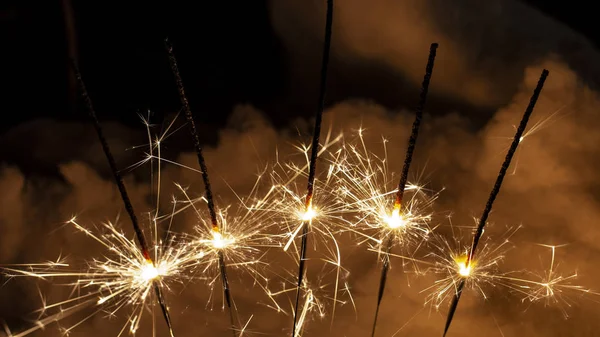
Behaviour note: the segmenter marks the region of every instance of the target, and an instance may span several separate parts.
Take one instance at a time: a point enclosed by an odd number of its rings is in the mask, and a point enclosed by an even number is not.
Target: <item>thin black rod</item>
[[[498,195],[504,178],[523,135],[530,117],[534,109],[549,72],[545,68],[542,72],[536,87],[531,97],[529,104],[524,113],[507,154],[498,174],[497,178],[490,194],[483,212],[480,218],[474,237],[473,241],[465,266],[469,266],[474,257],[478,243],[482,235],[494,202]],[[464,277],[458,285],[457,289],[450,306],[445,325],[443,336],[445,337],[451,324],[459,302],[466,280]]]
[[[206,163],[205,160],[193,116],[180,74],[177,61],[174,54],[172,45],[168,39],[165,39],[165,43],[173,75],[174,75],[181,103],[183,107],[189,127],[189,130],[192,137],[199,165],[202,173],[202,177],[205,188],[205,192],[211,221],[212,228],[220,228],[217,218],[213,196]]]
[[[154,265],[154,262],[150,255],[144,235],[140,227],[121,175],[118,170],[112,153],[104,135],[103,130],[95,112],[92,102],[87,90],[76,62],[71,59],[71,63],[83,98],[97,134],[119,190],[121,197],[131,221],[139,243],[141,251],[145,259]],[[166,323],[171,337],[174,337],[173,327],[164,297],[158,283],[154,282],[153,286]]]
[[[327,9],[325,31],[320,78],[320,88],[311,148],[311,154],[309,164],[309,171],[305,204],[305,210],[308,211],[311,206],[314,192],[314,185],[319,147],[322,120],[325,104],[325,100],[331,41],[333,18],[333,12],[334,0],[327,0]],[[305,272],[305,262],[307,245],[308,229],[309,223],[306,221],[301,224],[302,230],[297,288],[295,303],[295,309],[293,315],[293,320],[292,337],[295,337],[296,333],[297,315],[303,279]]]
[[[210,217],[213,230],[220,232],[222,229],[218,221],[206,163],[203,155],[203,151],[191,109],[186,95],[185,90],[180,74],[177,61],[173,51],[173,47],[169,40],[165,38],[165,43],[172,72],[175,78],[179,96],[189,125],[189,130],[193,140],[195,150],[197,155],[197,159],[202,173],[202,177],[205,189],[205,193]],[[236,337],[235,323],[230,286],[228,281],[226,264],[222,252],[218,252],[219,269],[224,293],[229,312],[230,322],[233,336]]]
[[[396,195],[395,205],[398,206],[402,205],[405,188],[408,180],[408,175],[414,152],[415,149],[426,101],[435,61],[438,45],[437,43],[431,43],[426,70],[422,84],[422,88],[420,95],[419,102],[415,111],[415,117],[410,135],[403,165]]]
[[[389,235],[386,245],[386,251],[383,257],[383,262],[380,279],[377,301],[372,329],[371,337],[375,336],[376,329],[380,307],[384,293],[385,287],[386,285],[389,268],[390,259],[389,255],[391,251],[393,237]]]
[[[92,122],[108,162],[115,181],[117,185],[126,210],[129,216],[142,251],[144,256],[147,260],[151,260],[146,240],[142,230],[141,229],[128,194],[122,177],[117,167],[116,163],[106,139],[101,125],[98,119],[90,97],[88,93],[77,64],[73,61],[71,62],[81,93],[83,99],[87,107],[89,116]]]
[[[394,209],[399,212],[402,204],[405,189],[408,179],[408,175],[413,156],[426,102],[428,92],[436,57],[438,45],[437,43],[431,43],[430,49],[421,90],[418,104],[415,110],[415,116],[408,142],[404,163],[402,169],[397,192],[395,195]],[[379,311],[387,280],[387,276],[389,269],[389,255],[391,251],[395,234],[392,232],[386,242],[380,281],[378,293],[377,304],[372,329],[372,337],[376,336],[375,335]]]
[[[480,218],[473,242],[467,262],[467,265],[473,257],[479,241],[482,235],[494,202],[499,193],[504,178],[523,135],[530,117],[534,109],[549,72],[545,68],[542,72],[536,87],[532,95],[528,106],[525,111],[506,156],[498,175],[483,212]]]

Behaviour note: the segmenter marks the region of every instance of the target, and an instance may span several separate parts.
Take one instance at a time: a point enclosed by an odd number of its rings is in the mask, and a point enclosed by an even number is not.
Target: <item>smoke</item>
[[[484,5],[474,1],[453,2],[433,1],[362,1],[346,0],[337,3],[332,50],[337,69],[359,67],[367,60],[381,65],[410,84],[397,90],[410,93],[422,78],[427,47],[434,40],[441,44],[432,83],[433,94],[459,100],[478,108],[495,109],[482,128],[473,128],[473,116],[458,110],[450,113],[428,110],[416,150],[410,178],[425,180],[434,191],[445,188],[435,206],[440,232],[448,232],[447,214],[451,212],[454,225],[473,226],[472,217],[479,217],[511,138],[543,67],[551,71],[529,126],[544,122],[523,140],[494,208],[485,237],[499,237],[508,226],[524,225],[513,238],[516,248],[507,255],[501,270],[543,270],[549,265],[549,250],[536,244],[568,244],[556,252],[560,269],[567,273],[578,270],[581,285],[593,287],[600,276],[595,264],[600,260],[600,231],[596,223],[600,212],[598,189],[600,185],[598,135],[600,99],[589,74],[577,60],[589,60],[597,56],[588,43],[565,28],[519,3],[497,0]],[[76,214],[85,225],[116,219],[123,211],[118,192],[107,171],[100,148],[87,126],[46,120],[31,122],[13,130],[3,141],[3,147],[30,143],[15,156],[28,157],[28,164],[5,166],[0,171],[1,264],[42,262],[66,255],[73,259],[93,257],[103,250],[63,223]],[[293,146],[310,139],[310,121],[296,119],[286,128],[275,129],[261,111],[249,105],[236,106],[228,125],[220,131],[218,145],[204,149],[219,206],[237,202],[234,192],[243,195],[250,190],[259,172],[272,162],[298,158]],[[487,299],[475,292],[465,293],[450,332],[454,336],[561,336],[566,335],[593,336],[599,327],[597,297],[574,298],[566,321],[558,305],[528,304],[498,289],[486,289]],[[383,154],[382,137],[388,139],[389,168],[400,171],[412,118],[410,110],[379,104],[377,95],[363,99],[348,99],[331,106],[325,113],[324,129],[330,128],[333,135],[343,130],[350,139],[357,128],[363,128],[367,146],[375,153]],[[357,246],[347,237],[341,237],[343,266],[350,271],[348,279],[357,311],[350,302],[337,308],[335,320],[311,315],[305,336],[363,336],[370,332],[379,276],[376,254]],[[379,336],[440,336],[447,308],[437,311],[422,304],[426,295],[420,292],[435,280],[404,274],[401,262],[393,259],[379,320]],[[272,1],[272,23],[292,55],[291,69],[306,69],[315,59],[311,53],[318,48],[324,10],[319,1]],[[201,283],[175,287],[166,295],[177,336],[229,336],[227,314],[221,310],[218,286],[214,305],[206,306],[210,291]],[[21,320],[42,304],[36,286],[50,301],[68,297],[70,288],[13,278],[0,287],[0,317],[16,332],[32,323]],[[247,331],[277,335],[288,334],[292,318],[265,307],[268,301],[252,285],[251,278],[233,269],[230,273],[233,296],[243,321],[253,316]],[[124,168],[143,158],[143,151],[124,151],[132,146],[142,144],[144,131],[142,124],[137,130],[111,125],[106,132],[120,167]],[[165,163],[160,205],[168,213],[176,181],[196,196],[202,195],[202,184],[198,172]],[[155,193],[146,164],[126,174],[126,184],[138,214],[153,210]],[[74,335],[97,336],[116,335],[124,321],[100,314],[73,330]],[[178,153],[166,140],[165,151],[180,164],[197,168],[195,153]],[[193,214],[185,214],[172,226],[175,231],[189,232],[197,220]],[[289,257],[275,250],[269,253],[271,265],[290,265]],[[33,335],[58,336],[61,332],[54,325]],[[308,279],[317,277],[318,269],[309,261]],[[564,44],[572,43],[581,47],[573,53],[565,52]],[[126,217],[119,221],[124,231],[133,237]],[[140,335],[147,335],[152,322],[145,320]],[[308,75],[292,71],[291,80]],[[156,315],[159,332],[164,325]]]
[[[371,97],[386,102],[398,102],[399,98],[393,99],[390,95],[400,97],[411,87],[419,87],[423,74],[428,47],[431,42],[440,42],[440,51],[436,59],[435,81],[431,85],[432,94],[450,101],[459,101],[480,109],[496,109],[510,100],[517,91],[525,68],[554,55],[580,74],[581,78],[587,81],[598,79],[597,52],[589,42],[565,26],[518,1],[495,0],[482,3],[475,0],[464,0],[449,2],[441,0],[409,1],[379,0],[366,2],[358,0],[336,1],[332,43],[333,69],[331,90],[335,96],[342,86],[348,95],[362,97],[366,91]],[[319,1],[284,0],[270,2],[272,23],[291,57],[291,68],[290,92],[300,90],[299,86],[315,83],[317,65],[322,38],[326,7]],[[352,86],[362,87],[360,81],[378,89],[374,92],[366,88],[359,92],[352,91]],[[391,84],[396,85],[391,88],[385,86]],[[440,106],[443,111],[448,107]],[[368,74],[361,76],[364,70]]]

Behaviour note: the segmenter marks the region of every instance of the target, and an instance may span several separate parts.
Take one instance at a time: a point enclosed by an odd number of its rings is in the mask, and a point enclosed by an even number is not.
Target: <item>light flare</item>
[[[465,255],[457,256],[454,257],[454,261],[456,262],[457,266],[457,271],[459,275],[465,278],[470,277],[472,272],[475,267],[476,263],[476,261],[468,261],[468,256],[466,253]]]
[[[101,227],[103,234],[97,234],[98,230],[91,230],[81,226],[74,217],[67,223],[86,235],[105,249],[104,257],[82,262],[88,269],[78,268],[66,262],[57,263],[51,262],[47,263],[23,265],[3,268],[4,272],[11,277],[27,277],[37,279],[63,279],[68,281],[64,284],[74,289],[72,297],[53,303],[46,303],[38,312],[40,316],[33,327],[11,336],[16,337],[25,336],[50,324],[82,312],[86,308],[95,308],[94,313],[107,312],[114,315],[126,307],[130,308],[129,313],[126,317],[129,332],[133,334],[137,331],[146,308],[156,305],[154,286],[169,290],[174,285],[194,278],[194,270],[203,263],[188,243],[180,241],[174,234],[167,242],[161,240],[154,245],[153,259],[149,261],[139,249],[134,239],[129,238],[110,222],[103,223]],[[68,332],[94,315],[84,317],[64,331]]]
[[[398,205],[399,206],[395,206],[393,210],[391,215],[385,218],[385,222],[390,229],[395,229],[399,228],[408,226],[407,220],[404,216],[400,214],[400,206]]]

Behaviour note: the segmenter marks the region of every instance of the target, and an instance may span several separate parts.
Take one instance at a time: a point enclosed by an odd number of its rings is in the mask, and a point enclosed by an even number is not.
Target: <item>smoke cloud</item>
[[[473,117],[459,110],[448,112],[427,111],[415,154],[410,177],[423,179],[434,190],[444,189],[435,205],[435,222],[443,233],[449,233],[448,213],[454,226],[474,226],[472,217],[479,217],[512,137],[543,67],[551,71],[529,125],[532,131],[523,141],[496,202],[485,237],[500,237],[508,227],[523,225],[512,238],[515,248],[508,253],[500,270],[544,270],[549,265],[550,251],[538,244],[567,245],[557,250],[556,260],[565,274],[578,271],[578,283],[593,288],[600,277],[596,264],[600,261],[600,231],[596,223],[600,215],[598,134],[600,99],[590,75],[597,71],[578,62],[598,57],[587,42],[564,27],[517,2],[495,0],[484,5],[474,1],[453,2],[453,7],[443,1],[345,1],[337,2],[333,41],[334,62],[349,68],[367,60],[381,65],[409,84],[405,92],[413,92],[422,78],[427,48],[432,41],[441,43],[432,82],[433,95],[451,97],[476,108],[495,109],[481,128],[474,128]],[[132,237],[115,185],[108,174],[97,140],[83,132],[87,126],[47,121],[35,121],[15,129],[3,141],[3,148],[29,141],[32,133],[39,136],[21,156],[31,155],[30,166],[4,165],[0,172],[0,229],[0,264],[42,262],[64,256],[74,259],[93,257],[103,250],[63,223],[74,215],[85,225],[114,220],[122,213],[121,228]],[[286,128],[275,128],[259,110],[249,105],[238,105],[225,129],[220,130],[218,145],[204,149],[218,204],[236,203],[235,193],[248,194],[258,174],[269,163],[298,158],[293,146],[309,140],[311,120],[295,120]],[[573,306],[523,303],[500,289],[489,288],[486,299],[476,291],[465,293],[450,331],[451,336],[593,336],[600,327],[596,318],[599,308],[594,294],[568,302]],[[355,302],[337,306],[335,318],[310,316],[304,336],[363,336],[370,333],[379,279],[377,255],[344,236],[339,241],[343,249],[342,263],[349,272],[347,281]],[[349,138],[361,126],[368,148],[383,155],[382,137],[388,139],[389,168],[400,172],[413,113],[405,107],[394,109],[378,102],[375,96],[338,101],[325,112],[324,128],[336,134],[342,130]],[[447,308],[443,305],[438,312],[425,304],[423,292],[435,279],[405,274],[400,260],[393,260],[379,318],[378,336],[440,336]],[[271,14],[274,26],[291,53],[292,80],[305,75],[293,73],[317,60],[320,35],[324,8],[319,1],[289,1],[272,1]],[[210,292],[203,283],[174,287],[167,295],[177,336],[229,336],[227,313],[222,310],[219,288],[213,305],[206,305]],[[50,301],[68,297],[70,288],[18,278],[7,280],[0,289],[0,316],[15,333],[31,324],[21,318],[36,318],[30,313],[42,305],[37,289]],[[244,322],[252,316],[247,332],[287,335],[292,318],[267,308],[267,301],[252,285],[250,276],[231,270],[233,297]],[[143,158],[143,151],[124,151],[132,146],[142,144],[145,130],[109,125],[106,132],[122,169]],[[202,183],[198,172],[165,163],[163,170],[162,212],[169,212],[171,194],[178,193],[172,182],[178,182],[196,196],[202,195]],[[126,184],[135,207],[145,225],[143,213],[155,208],[148,164],[126,173]],[[117,335],[124,321],[98,314],[71,332],[75,335],[92,336]],[[166,151],[178,164],[197,168],[196,155],[169,148],[167,140]],[[197,221],[193,214],[184,214],[173,226],[173,230],[189,232]],[[283,253],[275,250],[268,254],[272,265],[293,265]],[[54,324],[33,336],[58,336],[62,333]],[[317,278],[319,268],[309,262],[308,280]],[[147,319],[139,333],[145,335],[150,332],[151,322]],[[572,54],[565,45],[579,46]],[[43,172],[30,169],[36,165],[45,168]],[[156,317],[160,332],[164,323]]]

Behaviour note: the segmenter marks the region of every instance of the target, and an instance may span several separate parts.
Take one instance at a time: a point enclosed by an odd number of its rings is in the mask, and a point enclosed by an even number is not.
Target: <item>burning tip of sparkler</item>
[[[317,215],[317,210],[311,205],[310,205],[305,212],[300,214],[300,216],[301,220],[306,221],[310,221],[316,217]]]
[[[465,278],[470,277],[472,273],[475,265],[475,261],[472,261],[468,262],[468,258],[467,255],[462,255],[464,256],[458,256],[453,258],[456,263],[457,272],[461,277]]]
[[[526,136],[521,136],[519,139],[519,143],[523,141],[525,137]]]
[[[222,249],[226,248],[235,242],[235,239],[231,236],[226,235],[224,236],[221,232],[218,227],[213,227],[212,236],[212,240],[210,240],[210,245],[215,249]]]
[[[140,273],[140,277],[143,282],[149,282],[157,278],[161,275],[161,273],[158,268],[156,268],[153,262],[148,260],[147,259],[145,263],[141,268]]]
[[[394,229],[404,227],[407,225],[407,221],[405,217],[404,216],[400,214],[400,208],[396,206],[392,212],[391,216],[385,216],[385,222],[389,228]]]

